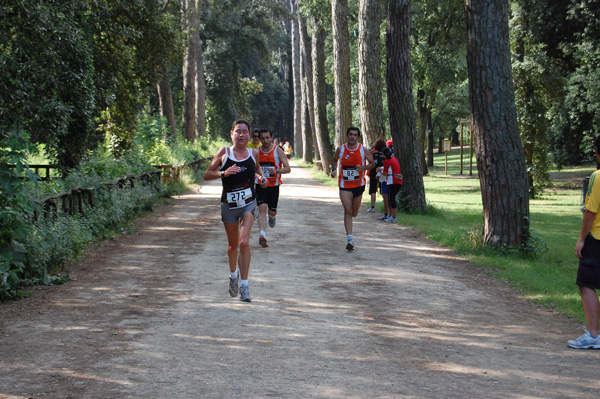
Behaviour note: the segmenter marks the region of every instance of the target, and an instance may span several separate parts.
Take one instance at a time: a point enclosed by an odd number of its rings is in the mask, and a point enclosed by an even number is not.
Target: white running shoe
[[[568,341],[568,346],[578,349],[600,349],[600,335],[595,338],[591,336],[590,332],[584,326],[585,333],[576,339]]]

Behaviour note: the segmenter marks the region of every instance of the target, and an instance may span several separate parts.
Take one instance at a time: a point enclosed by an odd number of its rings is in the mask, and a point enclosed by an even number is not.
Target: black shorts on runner
[[[258,186],[256,188],[257,199],[257,203],[259,206],[266,203],[269,209],[273,211],[277,210],[279,194],[279,185],[275,186],[271,186],[263,189],[262,187]]]
[[[345,191],[349,191],[353,193],[353,198],[358,198],[356,197],[362,196],[365,190],[365,186],[364,185],[354,188],[341,188],[340,186],[340,190]]]
[[[600,289],[600,241],[595,239],[590,235],[588,235],[585,240],[583,249],[582,250],[582,257],[579,262],[579,266],[577,275],[576,284],[581,287],[585,287],[593,289]]]

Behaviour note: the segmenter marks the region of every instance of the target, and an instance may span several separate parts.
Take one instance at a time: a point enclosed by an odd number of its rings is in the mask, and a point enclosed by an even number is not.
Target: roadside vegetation
[[[2,229],[0,240],[0,301],[27,295],[22,288],[36,284],[56,284],[69,280],[67,264],[82,254],[88,244],[99,240],[112,238],[115,234],[132,233],[131,225],[135,217],[151,210],[163,198],[182,192],[187,184],[197,180],[192,168],[184,169],[184,175],[180,182],[170,182],[163,186],[159,180],[147,186],[137,182],[133,187],[118,189],[110,184],[121,178],[156,171],[156,165],[182,166],[208,157],[222,144],[220,140],[200,139],[192,143],[165,139],[161,120],[149,120],[143,123],[133,145],[117,157],[109,144],[87,153],[78,167],[71,170],[67,176],[46,181],[38,181],[32,171],[27,169],[28,164],[49,164],[43,146],[35,147],[28,146],[26,138],[15,134],[9,148],[0,149],[0,182],[3,207],[0,212],[0,222]],[[92,188],[94,193],[94,207],[85,206],[83,217],[79,215],[68,217],[59,208],[56,217],[40,217],[42,210],[41,198],[69,190],[76,187]],[[13,169],[6,167],[10,164],[18,166]]]
[[[426,215],[398,212],[399,223],[413,227],[429,238],[452,249],[475,265],[483,268],[492,275],[506,282],[520,291],[525,298],[585,322],[581,301],[575,282],[578,262],[574,255],[574,249],[581,225],[581,207],[583,179],[589,176],[595,169],[595,165],[551,169],[549,174],[551,185],[539,198],[530,201],[532,241],[520,249],[509,248],[496,250],[482,245],[482,233],[483,225],[481,195],[476,165],[473,158],[473,176],[469,176],[468,151],[463,160],[463,174],[460,176],[460,159],[459,152],[455,147],[448,157],[448,175],[445,171],[445,154],[435,155],[435,167],[429,169],[429,174],[424,180],[428,209]],[[329,185],[336,186],[336,181],[326,176],[312,165],[300,164],[311,169],[315,178]],[[383,212],[382,199],[378,194],[377,209]],[[362,198],[365,204],[371,203],[366,193]]]

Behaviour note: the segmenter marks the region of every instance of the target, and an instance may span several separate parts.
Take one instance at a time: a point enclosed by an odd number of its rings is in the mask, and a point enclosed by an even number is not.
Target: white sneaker
[[[590,332],[584,326],[585,333],[576,339],[568,341],[568,345],[573,348],[580,349],[600,349],[600,335],[595,338],[591,336]]]
[[[379,217],[378,220],[380,220],[385,221],[388,217],[388,215],[383,215]]]
[[[388,216],[388,218],[384,220],[387,223],[396,223],[397,221],[397,217],[390,216],[389,218]]]
[[[370,207],[367,211],[369,213],[375,213],[375,209],[374,207]]]

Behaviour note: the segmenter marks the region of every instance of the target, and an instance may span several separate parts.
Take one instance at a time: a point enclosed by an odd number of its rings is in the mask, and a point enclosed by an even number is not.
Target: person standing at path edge
[[[596,290],[600,289],[600,182],[594,182],[600,175],[600,169],[591,174],[586,194],[584,212],[581,230],[575,249],[575,254],[579,261],[576,283],[579,287],[583,308],[586,317],[587,325],[584,329],[585,333],[576,339],[567,341],[570,347],[580,349],[600,348],[600,328],[599,324],[600,304]],[[600,135],[594,139],[594,145],[596,160],[600,163]]]
[[[229,147],[222,147],[215,155],[204,175],[204,180],[212,180],[221,178],[223,187],[221,199],[221,214],[228,240],[228,257],[230,270],[229,287],[229,292],[232,297],[237,297],[239,291],[241,301],[250,302],[248,279],[251,257],[249,242],[256,204],[255,203],[255,179],[261,182],[261,187],[265,188],[268,184],[262,173],[258,156],[258,150],[247,148],[250,135],[250,123],[242,119],[234,122],[230,133],[233,145]],[[239,263],[239,274],[236,268]]]
[[[262,145],[259,149],[259,160],[265,177],[268,181],[268,188],[257,187],[257,202],[259,209],[259,213],[258,222],[260,231],[259,244],[264,248],[268,247],[266,235],[267,215],[269,227],[274,228],[276,223],[276,218],[279,195],[279,189],[281,182],[281,174],[290,173],[291,171],[288,161],[282,148],[274,144],[272,134],[269,129],[260,129],[259,136]]]
[[[371,152],[367,150],[358,142],[360,135],[360,129],[352,126],[347,129],[347,143],[337,148],[334,157],[332,166],[331,177],[335,179],[336,173],[336,167],[339,163],[340,171],[338,180],[340,197],[344,210],[344,224],[347,236],[347,242],[346,249],[350,251],[354,249],[354,242],[352,232],[352,218],[357,216],[361,204],[366,182],[365,177],[365,171],[373,168],[375,164]]]

